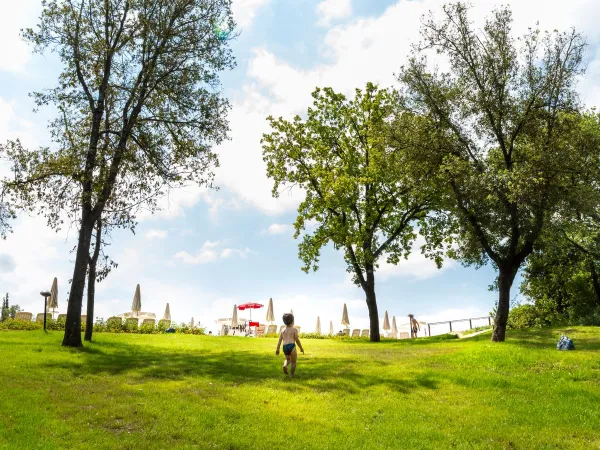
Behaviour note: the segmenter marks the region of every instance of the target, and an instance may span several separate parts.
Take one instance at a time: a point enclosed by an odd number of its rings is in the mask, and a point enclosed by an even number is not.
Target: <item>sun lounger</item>
[[[67,315],[68,314],[59,314],[57,318],[57,321],[62,320],[62,321],[66,321]]]
[[[28,322],[27,321],[31,322],[32,320],[33,314],[29,312],[17,312],[14,319]]]
[[[343,334],[343,335],[348,336],[350,335],[350,329],[346,329],[348,328],[342,330]]]
[[[269,325],[267,330],[267,334],[276,334],[277,332],[277,326],[275,325]]]
[[[370,331],[367,329],[363,329],[361,333],[361,337],[369,337],[369,335]]]
[[[156,322],[154,319],[147,318],[143,320],[142,325],[143,326],[148,325],[152,325],[150,326],[154,327]]]
[[[402,339],[408,339],[410,338],[410,334],[407,332],[400,332],[399,335],[400,335],[399,338]]]
[[[43,324],[44,318],[44,313],[38,313],[36,317],[36,323],[38,323]],[[51,318],[51,317],[49,314],[48,316]]]
[[[280,328],[279,333],[283,332],[283,330],[287,327],[284,325],[283,324]]]
[[[360,337],[360,329],[354,329],[352,332],[352,337]]]
[[[257,336],[261,336],[265,334],[265,330],[266,326],[264,325],[258,325],[260,326],[256,327],[256,334]]]

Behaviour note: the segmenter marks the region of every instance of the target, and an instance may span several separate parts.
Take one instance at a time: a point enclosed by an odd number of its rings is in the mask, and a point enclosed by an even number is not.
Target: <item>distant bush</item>
[[[192,328],[188,325],[184,323],[182,323],[178,326],[174,326],[176,325],[171,326],[176,330],[176,333],[183,334],[203,335],[207,334],[205,332],[205,328],[197,327]]]
[[[138,323],[139,325],[139,322],[137,318],[127,318],[122,326],[123,326],[123,331],[130,333],[137,333],[139,328]]]
[[[38,330],[43,329],[43,325],[35,322],[18,320],[9,318],[2,322],[0,322],[0,329],[13,330]]]
[[[300,333],[299,336],[300,338],[313,339],[328,339],[329,337],[329,335],[320,334],[316,333]]]
[[[106,328],[106,323],[103,318],[96,318],[93,329],[93,332],[103,332],[107,331]]]
[[[155,332],[156,332],[156,328],[151,324],[147,324],[139,326],[138,331],[138,333],[143,334],[151,334]]]
[[[122,332],[123,331],[123,327],[122,320],[120,317],[112,317],[107,320],[105,328],[107,332],[118,333]]]

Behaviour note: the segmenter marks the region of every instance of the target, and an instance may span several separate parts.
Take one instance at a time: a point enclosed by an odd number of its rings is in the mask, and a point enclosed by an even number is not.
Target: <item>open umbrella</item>
[[[397,338],[398,334],[398,331],[395,316],[393,316],[392,323],[392,334],[394,338]]]
[[[341,323],[342,325],[349,326],[350,322],[349,321],[348,315],[347,308],[346,304],[344,303],[342,320]]]
[[[270,298],[268,307],[266,315],[266,321],[271,323],[275,321],[274,314],[273,306],[273,302],[272,298]]]
[[[320,318],[318,315],[317,319],[316,330],[315,329],[316,334],[321,334],[321,327]]]
[[[141,310],[141,299],[140,286],[141,285],[137,284],[132,304],[131,308],[132,312],[136,312],[136,316]]]
[[[169,302],[168,304],[167,302],[165,311],[164,313],[163,320],[166,320],[171,321],[171,316]]]
[[[47,309],[52,309],[52,318],[53,320],[54,311],[58,306],[58,295],[57,278],[55,277],[53,281],[50,293],[51,293],[47,307]]]
[[[231,322],[231,327],[234,328],[239,326],[237,314],[237,308],[235,304],[234,307],[233,314]]]
[[[383,326],[383,330],[386,331],[390,330],[391,329],[389,321],[388,312],[386,311],[385,313]]]
[[[330,333],[328,334],[332,335],[334,334],[332,321],[330,321]]]
[[[258,309],[264,307],[264,305],[250,302],[250,303],[243,304],[238,306],[237,308],[240,310],[244,310],[249,309],[250,311],[250,321],[251,319],[251,313],[252,309]]]

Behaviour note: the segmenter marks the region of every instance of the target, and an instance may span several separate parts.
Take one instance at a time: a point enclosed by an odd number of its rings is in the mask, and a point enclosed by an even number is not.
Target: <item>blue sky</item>
[[[372,80],[388,87],[395,84],[394,76],[418,36],[418,18],[429,10],[440,11],[440,1],[343,0],[234,0],[234,12],[242,33],[233,46],[239,64],[235,70],[222,76],[224,94],[231,100],[231,140],[217,149],[222,164],[217,174],[218,193],[192,188],[176,192],[163,201],[163,211],[154,217],[142,216],[135,236],[128,232],[115,232],[109,254],[120,264],[117,270],[98,286],[96,315],[106,317],[129,310],[136,284],[141,283],[143,309],[161,316],[167,301],[177,322],[193,319],[215,330],[214,319],[229,316],[235,303],[274,300],[276,316],[293,308],[298,324],[311,331],[319,314],[324,328],[331,320],[339,330],[343,303],[348,304],[352,327],[366,327],[368,315],[362,291],[351,284],[341,254],[329,248],[324,252],[318,273],[303,274],[291,228],[301,192],[272,199],[261,156],[260,137],[267,130],[265,118],[269,114],[291,117],[306,110],[314,86],[331,86],[346,94]],[[491,266],[477,270],[449,261],[441,271],[416,251],[409,259],[396,267],[384,265],[377,277],[377,294],[381,317],[386,310],[402,323],[409,312],[428,322],[488,314],[496,296],[486,289],[496,276]],[[46,109],[34,114],[29,92],[53,86],[60,67],[54,57],[34,55],[18,39],[18,28],[33,26],[39,11],[39,0],[25,0],[0,7],[0,38],[5,44],[0,51],[0,140],[21,137],[28,146],[49,145],[45,124],[53,111]],[[59,277],[59,309],[65,311],[75,231],[51,232],[40,218],[23,216],[14,223],[14,233],[0,245],[0,291],[10,292],[12,300],[33,313],[42,312],[40,290],[49,288],[53,277]],[[600,64],[596,51],[599,35],[594,19],[599,17],[598,5],[592,1],[572,1],[570,9],[552,8],[553,2],[512,2],[517,33],[538,22],[545,29],[575,27],[585,32],[589,40],[588,73],[579,86],[587,104],[600,104],[599,80]],[[479,22],[495,3],[482,0],[472,14]],[[256,315],[264,320],[264,309]],[[512,295],[519,292],[516,283]]]

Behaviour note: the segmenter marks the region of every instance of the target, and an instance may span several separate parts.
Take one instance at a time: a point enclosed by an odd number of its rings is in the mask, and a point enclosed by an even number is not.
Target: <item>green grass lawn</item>
[[[310,449],[531,448],[600,448],[600,329],[580,327],[566,330],[575,343],[577,351],[561,353],[554,348],[563,329],[510,333],[505,344],[490,344],[488,334],[462,340],[423,339],[372,344],[365,341],[305,340],[306,356],[300,355],[296,379],[287,379],[281,372],[282,357],[274,356],[276,339],[173,335],[96,334],[96,341],[80,351],[60,348],[62,333],[0,331],[0,447],[14,449],[91,448],[122,449],[204,448],[209,449]]]

